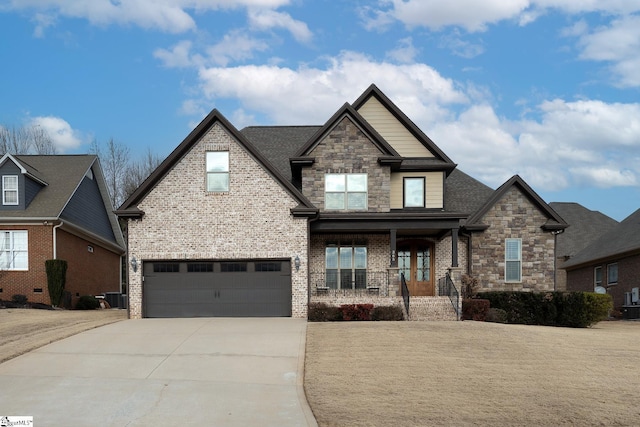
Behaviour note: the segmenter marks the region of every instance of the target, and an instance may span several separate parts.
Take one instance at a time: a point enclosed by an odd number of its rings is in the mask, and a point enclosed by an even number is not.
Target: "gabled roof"
[[[292,173],[289,158],[296,154],[322,126],[251,126],[239,130],[281,174],[290,182],[292,178]]]
[[[559,257],[564,257],[569,258],[574,256],[603,234],[615,228],[619,223],[615,220],[605,215],[598,211],[592,211],[577,203],[563,202],[553,202],[548,204],[571,226],[558,236],[556,248],[556,252]]]
[[[122,217],[138,217],[145,214],[137,208],[137,204],[141,201],[190,150],[211,127],[218,123],[283,187],[301,205],[293,210],[302,213],[310,213],[315,210],[311,203],[268,161],[264,157],[243,134],[234,127],[218,110],[214,108],[200,123],[148,177],[131,195],[115,213]]]
[[[85,176],[91,171],[96,180],[113,235],[109,239],[93,231],[64,219],[64,229],[78,231],[109,245],[115,250],[124,250],[125,244],[117,219],[111,214],[112,207],[97,156],[90,155],[6,155],[0,160],[1,164],[9,158],[30,178],[41,184],[41,188],[25,209],[0,211],[0,221],[4,222],[29,221],[58,221],[81,185]],[[111,240],[115,236],[115,242]]]
[[[375,146],[381,151],[384,156],[401,158],[400,156],[372,126],[349,104],[345,103],[307,142],[307,143],[298,150],[294,157],[297,158],[308,156],[320,141],[346,116],[367,135]]]
[[[37,195],[24,210],[0,211],[0,219],[16,218],[31,219],[57,219],[60,215],[84,177],[96,161],[97,157],[93,155],[18,155],[14,156],[6,155],[4,157],[10,156],[17,165],[26,169],[30,177],[35,172],[39,176],[37,182],[48,184],[39,191]]]
[[[7,161],[11,161],[20,169],[21,173],[29,177],[42,185],[47,185],[44,179],[37,169],[28,164],[24,161],[19,161],[14,156],[7,152],[0,160],[0,167]]]
[[[519,188],[527,198],[543,212],[549,220],[541,227],[546,230],[551,231],[563,230],[569,225],[518,175],[515,175],[494,191],[493,194],[480,209],[466,221],[465,228],[470,231],[486,229],[488,226],[479,222],[492,207],[501,200],[504,195],[513,187]]]
[[[371,97],[375,97],[411,134],[440,160],[446,163],[454,165],[454,162],[412,121],[374,84],[371,84],[353,104],[354,110],[359,110]]]
[[[444,210],[448,212],[459,212],[469,215],[476,212],[486,204],[487,200],[494,194],[494,190],[486,185],[475,179],[458,169],[454,169],[445,180],[444,205]]]
[[[604,233],[563,265],[563,268],[570,269],[599,261],[613,260],[629,254],[640,253],[640,209],[638,209],[614,228],[606,233]]]

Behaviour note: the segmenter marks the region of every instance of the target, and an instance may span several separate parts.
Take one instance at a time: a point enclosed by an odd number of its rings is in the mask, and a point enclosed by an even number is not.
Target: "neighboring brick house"
[[[352,104],[344,104],[323,126],[252,126],[239,131],[214,109],[116,212],[128,221],[130,316],[135,317],[223,316],[306,316],[308,301],[396,304],[401,291],[401,272],[413,301],[446,294],[448,272],[458,287],[463,272],[477,277],[485,289],[554,290],[554,235],[568,225],[517,175],[495,191],[458,170],[455,163],[373,84]]]
[[[600,287],[599,291],[605,291],[613,297],[614,307],[619,310],[625,303],[625,293],[631,293],[633,288],[640,288],[640,208],[612,229],[603,234],[565,263],[563,267],[567,273],[567,290],[574,291],[593,291]]]
[[[559,292],[567,290],[567,285],[566,270],[564,270],[564,264],[599,237],[609,231],[616,227],[619,223],[615,220],[597,211],[592,211],[577,203],[565,202],[553,202],[549,204],[570,226],[557,236],[556,253],[556,288]]]
[[[121,278],[121,258],[124,253],[124,240],[116,217],[113,213],[106,186],[97,157],[92,155],[16,155],[6,154],[0,160],[0,176],[2,188],[2,202],[0,206],[0,299],[9,300],[16,294],[25,295],[30,302],[50,303],[45,266],[45,261],[51,259],[65,259],[68,264],[65,290],[71,293],[73,305],[80,295],[97,295],[106,292],[120,292]]]

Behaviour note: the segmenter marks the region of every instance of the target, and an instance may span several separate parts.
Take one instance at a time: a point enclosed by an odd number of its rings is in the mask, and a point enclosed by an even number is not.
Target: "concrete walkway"
[[[0,364],[0,416],[33,416],[34,426],[160,426],[164,425],[229,426],[317,426],[303,392],[303,379],[306,321],[287,318],[196,318],[192,319],[155,319],[127,320],[81,333]]]

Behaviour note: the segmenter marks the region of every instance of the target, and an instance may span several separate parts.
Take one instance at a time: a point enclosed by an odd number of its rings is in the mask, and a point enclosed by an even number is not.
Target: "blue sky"
[[[383,0],[379,1],[295,0],[0,0],[0,126],[38,125],[50,132],[60,153],[85,153],[93,139],[104,142],[111,138],[130,147],[134,156],[141,156],[148,148],[166,157],[212,108],[218,108],[237,128],[258,124],[322,124],[345,102],[353,102],[365,88],[374,82],[466,172],[495,188],[515,174],[521,175],[546,201],[573,201],[621,220],[640,207],[640,63],[640,0],[446,0]]]

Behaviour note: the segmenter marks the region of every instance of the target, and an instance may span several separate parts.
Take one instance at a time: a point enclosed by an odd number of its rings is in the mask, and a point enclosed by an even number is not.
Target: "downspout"
[[[63,225],[64,225],[64,222],[63,221],[59,221],[61,222],[57,225],[53,227],[53,259],[57,259],[57,229]]]

